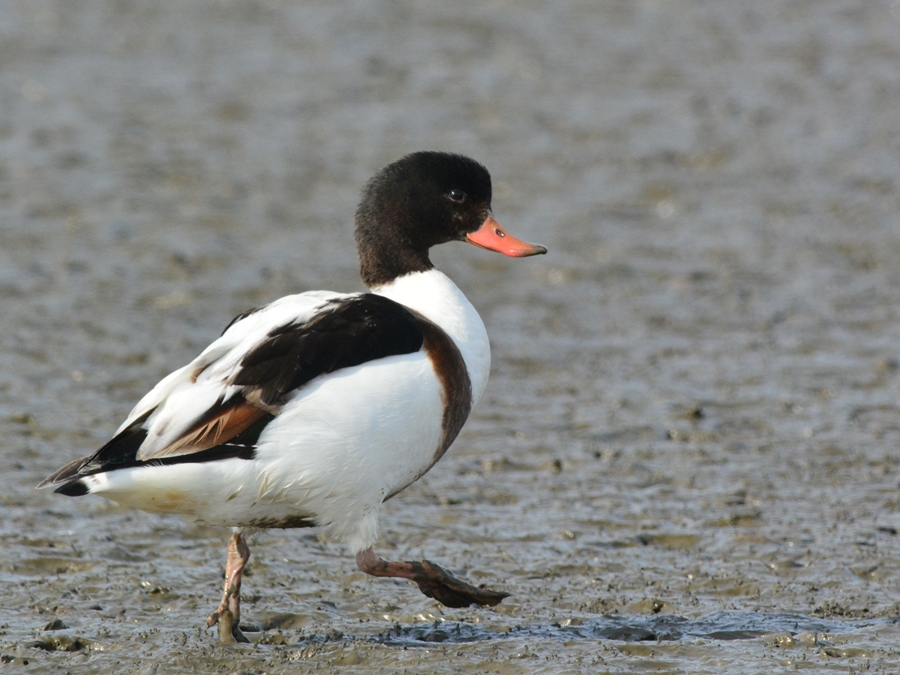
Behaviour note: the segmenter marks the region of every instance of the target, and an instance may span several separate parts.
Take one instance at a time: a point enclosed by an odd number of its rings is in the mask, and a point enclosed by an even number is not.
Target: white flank
[[[391,357],[316,378],[298,393],[261,435],[256,460],[233,459],[119,470],[85,478],[92,492],[144,511],[187,514],[210,524],[232,526],[266,526],[291,517],[307,516],[323,527],[326,535],[346,542],[354,552],[369,548],[377,537],[378,512],[384,497],[414,481],[430,464],[440,442],[443,407],[440,388],[425,354],[420,353]]]

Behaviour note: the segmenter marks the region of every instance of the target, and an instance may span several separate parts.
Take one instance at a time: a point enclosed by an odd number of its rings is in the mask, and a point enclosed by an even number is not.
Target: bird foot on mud
[[[426,596],[433,598],[446,606],[455,608],[466,607],[472,604],[495,606],[508,596],[508,593],[479,588],[460,580],[438,565],[429,561],[403,561],[391,562],[381,559],[371,548],[357,554],[357,564],[360,570],[373,576],[403,578],[414,581]]]
[[[219,638],[222,643],[229,645],[237,643],[249,643],[250,641],[243,633],[240,629],[239,623],[234,615],[228,608],[218,610],[211,615],[207,621],[207,627],[217,625]]]
[[[451,607],[466,607],[472,604],[494,606],[510,595],[508,593],[480,588],[467,583],[455,577],[448,571],[438,565],[426,560],[419,562],[403,563],[417,567],[416,574],[412,579],[426,596],[434,598],[446,606]]]

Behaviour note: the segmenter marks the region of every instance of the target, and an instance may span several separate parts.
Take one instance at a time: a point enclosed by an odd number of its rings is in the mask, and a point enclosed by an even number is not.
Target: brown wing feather
[[[146,455],[138,454],[137,459],[145,461],[156,458],[200,452],[228,442],[270,413],[251,405],[241,396],[236,396],[228,401],[213,408],[179,439],[162,449]]]

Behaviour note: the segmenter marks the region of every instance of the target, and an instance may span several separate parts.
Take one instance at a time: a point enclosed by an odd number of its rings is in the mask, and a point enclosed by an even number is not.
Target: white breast
[[[488,337],[484,324],[475,309],[451,279],[436,269],[413,273],[395,279],[392,283],[371,290],[372,292],[392,299],[420,313],[443,329],[455,342],[465,360],[471,381],[474,407],[483,395],[489,376],[491,355]]]

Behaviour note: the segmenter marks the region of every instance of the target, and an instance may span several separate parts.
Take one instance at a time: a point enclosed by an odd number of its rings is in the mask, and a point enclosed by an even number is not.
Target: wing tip
[[[81,477],[79,474],[80,470],[89,458],[87,457],[82,457],[68,463],[56,471],[37,485],[35,489],[42,489],[63,483],[63,485],[56,492],[74,482],[78,482]]]
[[[34,489],[41,490],[56,485],[55,493],[73,497],[82,496],[90,493],[90,489],[81,478],[64,482],[60,485],[60,480],[56,480],[52,476],[39,483]]]

